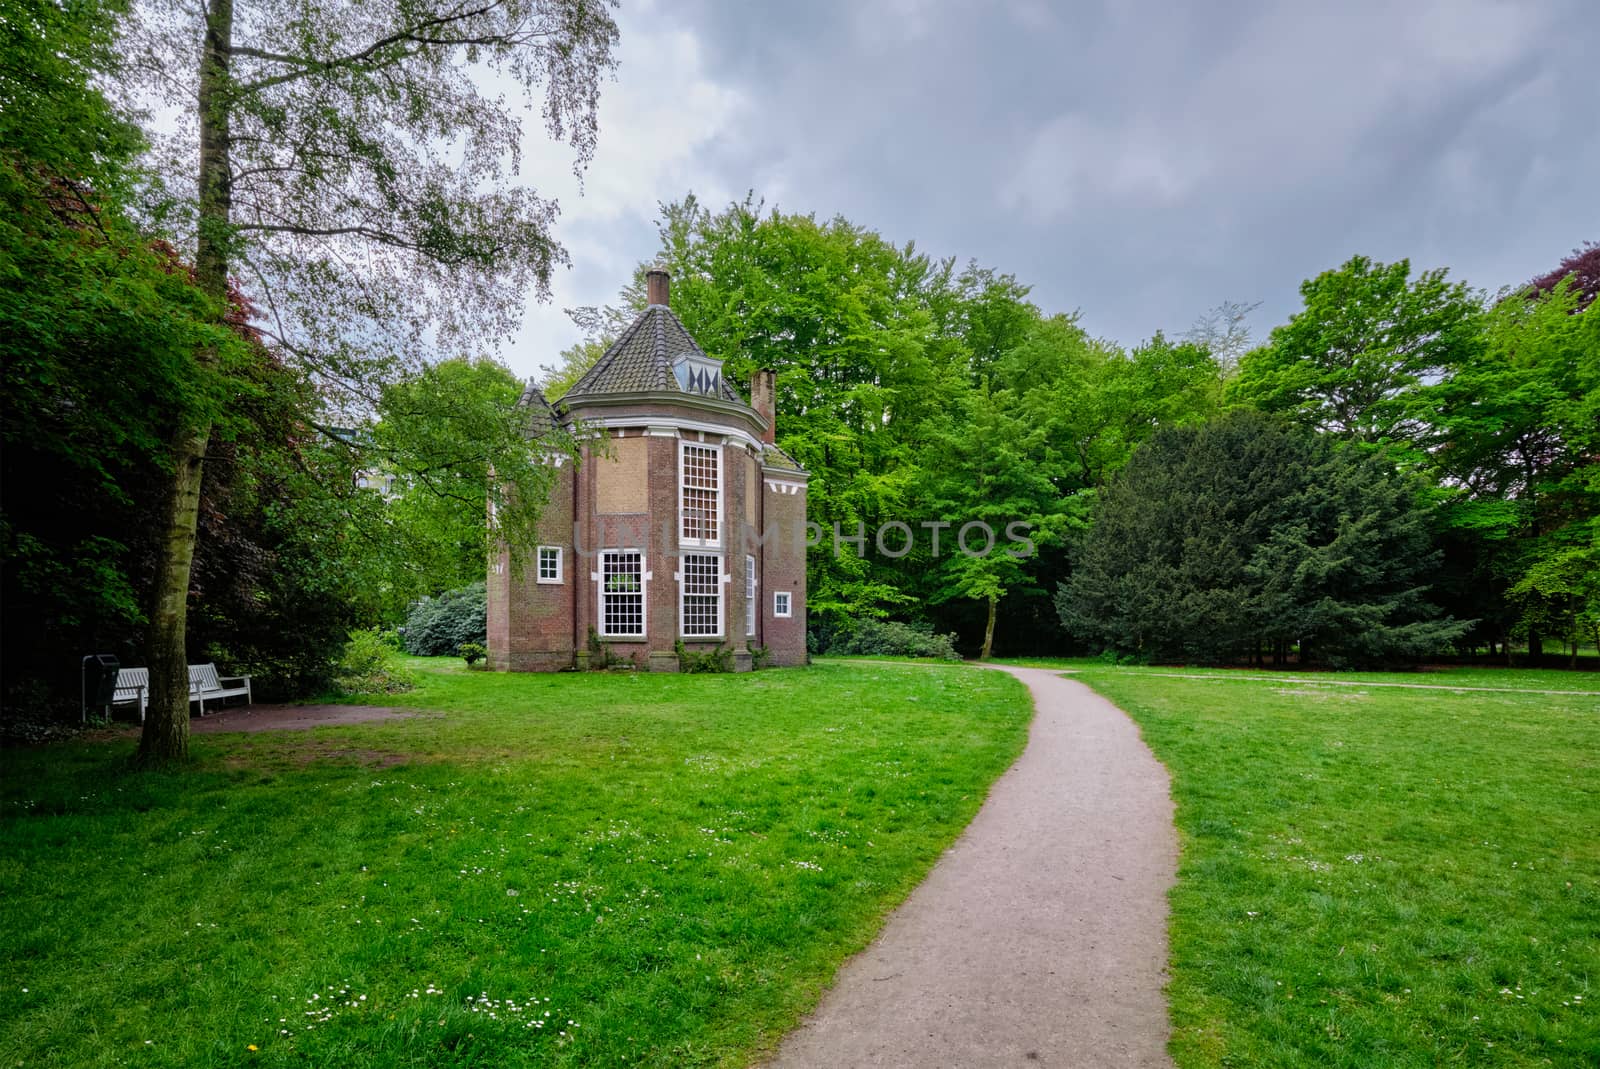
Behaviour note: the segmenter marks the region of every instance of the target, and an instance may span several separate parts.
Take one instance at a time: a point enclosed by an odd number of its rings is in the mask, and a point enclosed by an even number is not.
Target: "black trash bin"
[[[101,653],[85,656],[82,663],[82,717],[87,720],[87,710],[91,707],[107,709],[113,704],[120,665],[120,659],[114,655]]]

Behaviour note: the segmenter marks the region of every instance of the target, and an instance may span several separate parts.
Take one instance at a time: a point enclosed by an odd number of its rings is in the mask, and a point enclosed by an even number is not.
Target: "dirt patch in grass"
[[[290,705],[256,704],[251,706],[230,708],[201,717],[191,716],[191,734],[248,733],[307,730],[318,727],[350,725],[430,714],[411,709],[349,705]],[[82,733],[83,740],[99,742],[139,736],[141,728],[137,722],[92,729]]]
[[[229,755],[223,759],[223,765],[230,769],[254,769],[271,766],[307,767],[321,761],[371,768],[390,768],[426,760],[415,754],[353,747],[330,740],[298,739],[291,742],[287,740],[269,749],[254,749]]]
[[[191,732],[196,734],[306,730],[317,727],[356,724],[418,715],[415,711],[398,708],[336,705],[257,705],[227,710],[191,720]]]

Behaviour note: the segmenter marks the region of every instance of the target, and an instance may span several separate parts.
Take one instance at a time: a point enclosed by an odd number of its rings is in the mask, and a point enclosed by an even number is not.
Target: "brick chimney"
[[[666,307],[670,305],[670,275],[667,271],[660,269],[653,269],[648,271],[646,275],[647,291],[647,301],[649,305],[658,305]]]
[[[751,382],[751,407],[766,420],[766,427],[762,434],[762,440],[769,445],[775,441],[775,371],[768,369],[754,371]]]

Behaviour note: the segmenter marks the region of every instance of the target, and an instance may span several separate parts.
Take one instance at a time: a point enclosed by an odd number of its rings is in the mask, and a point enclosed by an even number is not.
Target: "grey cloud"
[[[1033,283],[1040,303],[1059,311],[1082,307],[1089,328],[1128,343],[1161,328],[1181,330],[1199,312],[1225,298],[1265,301],[1256,325],[1263,330],[1295,309],[1298,281],[1357,252],[1449,267],[1472,283],[1492,288],[1523,281],[1600,229],[1590,189],[1600,153],[1592,121],[1596,103],[1589,56],[1600,54],[1600,27],[1580,3],[1551,0],[1514,5],[1475,0],[1327,5],[1139,3],[972,5],[972,3],[670,5],[641,22],[689,29],[701,43],[705,76],[739,93],[747,105],[702,148],[699,170],[726,190],[755,189],[788,210],[838,213],[936,253],[972,256]]]

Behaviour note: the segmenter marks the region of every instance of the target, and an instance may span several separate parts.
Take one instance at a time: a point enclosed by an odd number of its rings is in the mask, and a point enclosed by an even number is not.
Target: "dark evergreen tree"
[[[1057,604],[1064,625],[1080,637],[1117,651],[1155,659],[1219,663],[1271,655],[1280,663],[1296,645],[1304,658],[1331,664],[1407,662],[1448,647],[1466,626],[1440,615],[1424,596],[1438,557],[1430,543],[1429,517],[1413,480],[1398,473],[1385,454],[1345,446],[1289,428],[1257,412],[1239,411],[1201,427],[1163,430],[1141,449],[1103,494],[1072,579],[1058,589]]]

